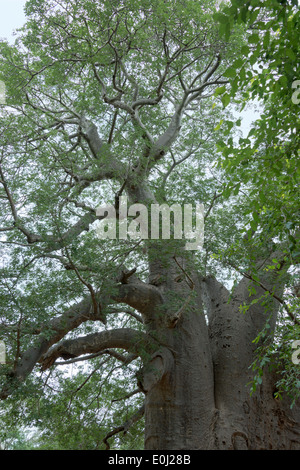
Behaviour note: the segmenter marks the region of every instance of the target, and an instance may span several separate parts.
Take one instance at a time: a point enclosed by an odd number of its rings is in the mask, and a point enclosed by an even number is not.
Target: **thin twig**
[[[137,412],[128,419],[124,424],[120,426],[115,428],[107,434],[103,440],[103,442],[106,446],[106,450],[110,450],[110,446],[107,440],[116,434],[122,432],[124,433],[124,436],[128,431],[130,427],[134,424],[140,419],[141,419],[144,414],[145,410],[145,404],[143,404],[137,411]]]
[[[101,304],[97,302],[95,292],[91,284],[85,281],[80,274],[77,268],[74,264],[69,254],[67,247],[65,247],[65,251],[68,259],[72,268],[75,272],[78,278],[89,290],[91,295],[94,311],[94,317],[96,318],[100,317],[101,313]]]
[[[140,390],[142,389],[138,388],[136,389],[122,397],[112,400],[112,403],[124,400],[130,398],[135,395],[143,392]]]
[[[263,283],[258,280],[254,279],[251,275],[242,271],[237,267],[231,263],[228,262],[228,264],[238,271],[241,275],[250,280],[261,287],[263,290],[267,292],[283,306],[291,319],[295,324],[300,325],[300,323],[297,319],[295,315],[291,312],[288,306],[284,300],[265,286]]]

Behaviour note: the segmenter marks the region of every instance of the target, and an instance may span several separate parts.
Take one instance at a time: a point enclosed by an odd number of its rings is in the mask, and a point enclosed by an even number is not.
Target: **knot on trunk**
[[[145,393],[149,392],[156,384],[160,382],[167,373],[171,371],[173,364],[174,360],[171,351],[164,347],[158,351],[153,354],[151,358],[143,368],[141,368],[137,375],[138,383],[139,388]]]
[[[126,269],[121,270],[121,271],[117,276],[116,281],[121,283],[122,284],[127,284],[130,282],[136,282],[140,281],[138,280],[135,275],[131,280],[130,278],[135,274],[136,270],[136,268],[134,268],[130,270]]]
[[[232,434],[231,438],[233,450],[248,450],[248,439],[247,435],[243,432],[239,431],[237,431]]]

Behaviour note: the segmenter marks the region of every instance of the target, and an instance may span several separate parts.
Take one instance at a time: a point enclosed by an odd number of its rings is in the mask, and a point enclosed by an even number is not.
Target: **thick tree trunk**
[[[249,383],[253,378],[253,373],[249,367],[253,361],[256,346],[253,341],[264,325],[266,317],[260,304],[253,305],[246,314],[240,312],[239,305],[249,301],[248,280],[243,279],[239,285],[233,298],[229,301],[229,294],[225,288],[213,278],[198,281],[193,275],[193,297],[180,312],[180,318],[172,326],[172,313],[176,302],[170,303],[163,315],[161,311],[154,312],[153,316],[159,319],[151,321],[149,329],[150,333],[160,339],[164,352],[152,358],[153,369],[145,369],[140,382],[146,395],[145,408],[145,449],[183,450],[204,449],[232,450],[247,449],[300,449],[300,407],[296,405],[291,410],[287,398],[281,401],[274,398],[276,375],[266,371],[263,382],[251,397]],[[152,263],[150,272],[161,291],[184,305],[184,301],[190,294],[191,287],[186,278],[178,282],[178,265],[186,270],[182,257],[179,264],[171,263],[167,270],[162,261]],[[276,318],[277,305],[271,304],[269,312],[269,321],[272,327]],[[203,312],[204,302],[208,313],[208,322]],[[264,291],[258,288],[256,296],[259,297]],[[167,318],[170,323],[162,325]],[[159,372],[155,380],[155,370]]]
[[[163,266],[163,261],[151,263],[151,275],[157,279],[159,270],[162,280],[157,282],[164,295],[168,295],[168,300],[163,313],[157,312],[158,321],[154,321],[149,328],[151,334],[159,338],[169,357],[162,378],[146,391],[145,414],[146,425],[145,434],[145,449],[197,449],[202,447],[209,448],[213,446],[211,431],[215,416],[213,380],[213,366],[208,334],[205,318],[201,304],[201,296],[200,283],[194,275],[193,279],[185,279],[184,272],[179,268],[185,269],[182,258],[171,262],[168,271]],[[176,310],[175,319],[171,318]]]

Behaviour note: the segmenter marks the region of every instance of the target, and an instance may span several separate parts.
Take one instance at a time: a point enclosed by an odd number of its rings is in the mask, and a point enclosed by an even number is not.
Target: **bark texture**
[[[282,401],[274,398],[275,385],[278,380],[278,370],[271,372],[266,369],[263,377],[263,381],[261,385],[251,397],[249,384],[253,379],[253,373],[250,368],[255,356],[256,345],[253,341],[262,329],[268,315],[270,323],[274,328],[274,319],[278,307],[274,301],[268,314],[264,313],[264,308],[258,303],[243,315],[239,310],[239,306],[244,302],[248,301],[247,296],[249,281],[243,279],[236,290],[236,295],[230,300],[228,291],[212,277],[204,281],[210,296],[210,309],[209,327],[214,369],[214,386],[216,417],[214,432],[216,449],[248,450],[271,449],[278,450],[300,448],[300,409],[298,404],[291,409],[289,401],[286,397]],[[263,294],[262,289],[257,289],[257,297]]]
[[[254,395],[250,396],[249,384],[253,377],[250,367],[254,359],[255,350],[257,346],[253,341],[264,326],[267,316],[273,328],[278,306],[273,300],[267,312],[258,302],[245,314],[240,313],[239,306],[249,298],[248,286],[250,281],[244,278],[240,283],[231,299],[225,287],[212,277],[198,281],[194,275],[195,292],[193,298],[174,328],[167,328],[164,332],[164,341],[173,353],[173,358],[164,374],[152,388],[146,391],[146,405],[145,410],[146,422],[145,449],[211,449],[226,450],[259,449],[300,449],[300,409],[298,404],[291,410],[287,398],[282,401],[274,399],[276,373],[265,372],[263,382]],[[179,290],[183,296],[188,296],[186,282],[168,287],[175,297]],[[256,294],[258,298],[266,291],[258,287]],[[203,311],[204,304],[208,313],[208,326]],[[158,288],[164,290],[164,281]]]

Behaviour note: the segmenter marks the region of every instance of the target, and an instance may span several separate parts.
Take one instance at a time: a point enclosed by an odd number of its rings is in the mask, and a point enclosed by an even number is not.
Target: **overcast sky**
[[[23,26],[25,19],[24,11],[23,11],[26,1],[27,0],[0,0],[0,39],[6,38],[10,42],[14,41],[13,31],[17,28]]]

